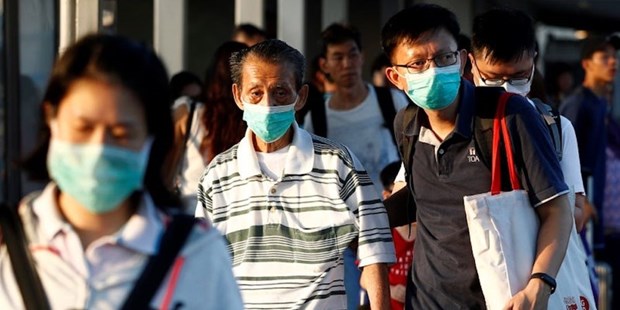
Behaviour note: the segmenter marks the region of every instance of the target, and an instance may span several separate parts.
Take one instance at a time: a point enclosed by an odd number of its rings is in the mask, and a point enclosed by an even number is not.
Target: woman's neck
[[[133,213],[134,208],[132,208],[131,199],[127,198],[121,205],[112,211],[100,214],[90,212],[72,197],[64,193],[60,192],[57,197],[58,208],[64,217],[72,226],[78,235],[84,250],[94,241],[104,236],[113,234],[119,230],[129,219]]]

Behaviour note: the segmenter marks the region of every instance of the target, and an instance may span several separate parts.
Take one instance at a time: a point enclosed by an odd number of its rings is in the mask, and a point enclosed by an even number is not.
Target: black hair
[[[401,166],[401,162],[400,161],[396,161],[391,163],[384,167],[380,173],[380,176],[383,188],[386,190],[388,190],[390,186],[394,183],[396,176],[397,176]]]
[[[168,76],[164,65],[152,50],[143,45],[120,36],[104,34],[92,34],[84,37],[67,49],[55,63],[43,99],[43,104],[49,106],[53,114],[57,113],[59,106],[74,83],[84,79],[93,79],[121,86],[132,92],[143,106],[149,135],[154,138],[144,180],[145,186],[158,207],[180,207],[180,201],[165,184],[162,172],[162,164],[166,160],[173,143],[173,126],[168,99],[169,95]],[[51,134],[48,124],[44,122],[39,138],[39,145],[22,164],[32,179],[49,180],[46,162]]]
[[[187,71],[181,71],[171,77],[170,82],[170,94],[171,102],[182,96],[182,92],[185,87],[192,84],[196,84],[202,87],[202,82],[198,76],[191,72]]]
[[[260,36],[264,38],[267,38],[267,33],[263,30],[250,23],[244,23],[236,26],[233,31],[233,37],[241,33],[245,34],[248,37],[254,38],[255,37]]]
[[[305,68],[305,58],[298,50],[290,46],[283,41],[275,39],[270,39],[257,44],[249,48],[233,53],[230,59],[231,75],[233,82],[241,87],[242,73],[243,67],[248,57],[255,57],[271,64],[280,64],[278,65],[288,64],[292,66],[294,70],[295,82],[295,86],[297,90],[301,89],[303,83],[303,79]]]
[[[454,13],[444,7],[434,4],[420,3],[402,10],[390,18],[383,28],[381,35],[381,41],[383,50],[390,59],[392,59],[394,50],[398,44],[403,42],[410,43],[414,43],[423,37],[422,36],[430,32],[432,33],[443,29],[450,33],[456,42],[460,31],[460,27]]]
[[[345,25],[338,23],[333,23],[323,30],[321,34],[322,45],[321,50],[321,55],[325,57],[329,45],[337,44],[341,44],[348,41],[352,41],[357,45],[358,50],[362,50],[361,36],[355,27],[349,25]]]
[[[523,56],[525,51],[529,57],[534,57],[536,53],[536,42],[534,26],[531,17],[524,12],[519,10],[505,7],[492,9],[474,18],[473,26],[472,47],[472,52],[475,58],[483,58],[489,60],[491,63],[519,61]]]

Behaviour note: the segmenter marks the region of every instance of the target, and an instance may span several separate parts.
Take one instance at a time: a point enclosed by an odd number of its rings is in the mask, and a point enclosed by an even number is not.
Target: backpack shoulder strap
[[[314,104],[310,111],[311,115],[311,118],[313,129],[314,134],[323,137],[327,138],[327,129],[326,112],[325,101],[316,104]]]
[[[405,135],[404,132],[407,126],[416,118],[419,108],[414,104],[409,104],[406,108],[399,111],[395,117],[393,131],[395,135],[396,144],[398,148],[407,174],[411,174],[410,168],[412,163],[415,146],[415,141],[413,141],[413,137]]]
[[[194,216],[183,214],[176,214],[173,217],[159,243],[159,252],[150,257],[143,271],[125,302],[122,309],[126,310],[143,308],[150,303],[157,290],[160,286],[172,264],[178,255],[194,226]]]
[[[393,140],[394,144],[397,145],[397,141],[394,132],[394,120],[397,112],[395,108],[391,91],[389,87],[378,87],[374,87],[377,97],[378,104],[380,108],[384,122],[384,126],[389,130]]]
[[[413,156],[415,152],[416,137],[405,135],[405,131],[416,117],[419,109],[415,104],[411,103],[406,108],[399,111],[396,115],[394,121],[394,131],[398,149],[405,169],[405,174],[408,188],[404,188],[397,192],[383,202],[387,211],[390,227],[395,227],[408,224],[415,220],[416,207],[413,195],[411,175],[411,166],[413,162]]]
[[[2,243],[6,244],[14,275],[18,286],[26,309],[51,309],[44,289],[35,267],[35,265],[28,248],[28,242],[24,232],[21,220],[12,207],[3,203],[0,206],[0,226]]]
[[[562,150],[563,148],[561,124],[560,116],[558,110],[543,102],[537,98],[531,98],[538,112],[540,113],[548,128],[551,136],[555,151],[558,159],[562,161]]]

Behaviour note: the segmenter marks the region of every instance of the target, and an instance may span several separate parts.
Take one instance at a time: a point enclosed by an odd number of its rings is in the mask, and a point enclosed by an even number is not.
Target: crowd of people
[[[552,70],[547,85],[537,67],[538,48],[533,21],[523,10],[495,8],[474,17],[471,41],[462,32],[454,12],[436,4],[415,4],[391,16],[381,30],[381,54],[373,61],[371,82],[364,81],[362,70],[365,60],[360,33],[352,26],[334,22],[323,30],[320,54],[312,59],[308,75],[303,53],[252,25],[238,25],[229,40],[218,47],[203,79],[185,70],[169,78],[160,59],[150,48],[119,35],[89,34],[70,47],[56,60],[41,106],[44,118],[40,144],[22,164],[31,177],[49,182],[43,190],[26,196],[18,208],[29,260],[21,265],[11,261],[9,241],[0,246],[0,309],[23,309],[30,295],[13,270],[30,265],[42,285],[45,299],[51,309],[130,309],[136,300],[144,300],[143,308],[174,309],[434,309],[545,309],[556,288],[567,284],[554,281],[567,255],[579,255],[590,275],[571,279],[589,284],[580,301],[564,301],[567,306],[596,310],[601,289],[620,293],[620,260],[615,258],[620,247],[620,172],[620,126],[610,114],[620,38],[594,35],[582,43],[581,65],[585,74],[582,85],[574,89],[572,71],[560,64]],[[462,198],[487,192],[491,186],[491,164],[479,120],[495,110],[497,98],[504,93],[514,94],[506,103],[506,138],[512,143],[515,173],[540,221],[530,279],[503,305],[490,305],[484,295]],[[613,274],[613,288],[597,280],[596,262],[607,262]],[[619,297],[614,296],[612,308],[620,308]],[[18,238],[3,231],[0,239]]]

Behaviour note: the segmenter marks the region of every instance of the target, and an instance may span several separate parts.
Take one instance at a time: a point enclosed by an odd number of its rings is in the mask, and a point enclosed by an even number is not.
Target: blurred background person
[[[468,51],[466,52],[471,52],[472,49],[470,37],[462,33],[460,33],[457,37],[457,48],[460,50],[464,49]],[[469,57],[466,61],[464,70],[462,74],[462,77],[469,81],[473,83],[473,75],[471,71],[472,65],[471,60],[470,62]]]
[[[177,100],[173,107],[173,112],[175,124],[175,144],[171,161],[168,167],[168,177],[182,198],[186,212],[193,214],[196,206],[196,195],[198,183],[201,175],[208,164],[215,156],[239,142],[246,132],[246,124],[242,119],[243,113],[236,106],[232,93],[232,82],[229,61],[231,54],[247,48],[245,44],[233,41],[228,41],[219,46],[207,71],[205,79],[205,89],[200,101],[194,101],[194,107],[188,97],[183,97]]]
[[[267,39],[268,37],[265,31],[252,24],[248,23],[237,25],[233,31],[231,39],[235,41],[243,43],[249,46],[252,46],[263,41]]]
[[[105,35],[89,35],[68,48],[55,65],[43,101],[45,123],[40,145],[25,163],[32,176],[52,179],[42,192],[33,193],[24,198],[20,207],[20,213],[29,242],[32,256],[52,309],[119,309],[132,289],[150,257],[159,251],[159,240],[180,202],[166,187],[162,178],[162,164],[172,144],[172,121],[169,111],[168,79],[164,66],[154,52],[141,45],[120,37]],[[205,222],[197,221],[169,274],[166,281],[161,283],[148,308],[171,308],[180,304],[189,308],[242,309],[242,302],[223,240],[217,231]],[[0,255],[0,309],[22,309],[22,300],[3,244]]]
[[[182,71],[172,76],[170,80],[170,97],[172,102],[181,97],[186,96],[191,98],[195,100],[198,100],[202,94],[203,90],[203,86],[202,82],[199,77],[192,73],[188,71]]]
[[[575,83],[572,68],[568,63],[563,62],[559,62],[549,66],[546,76],[548,93],[551,104],[556,108],[558,108],[561,102],[565,100],[571,93],[574,89]]]

